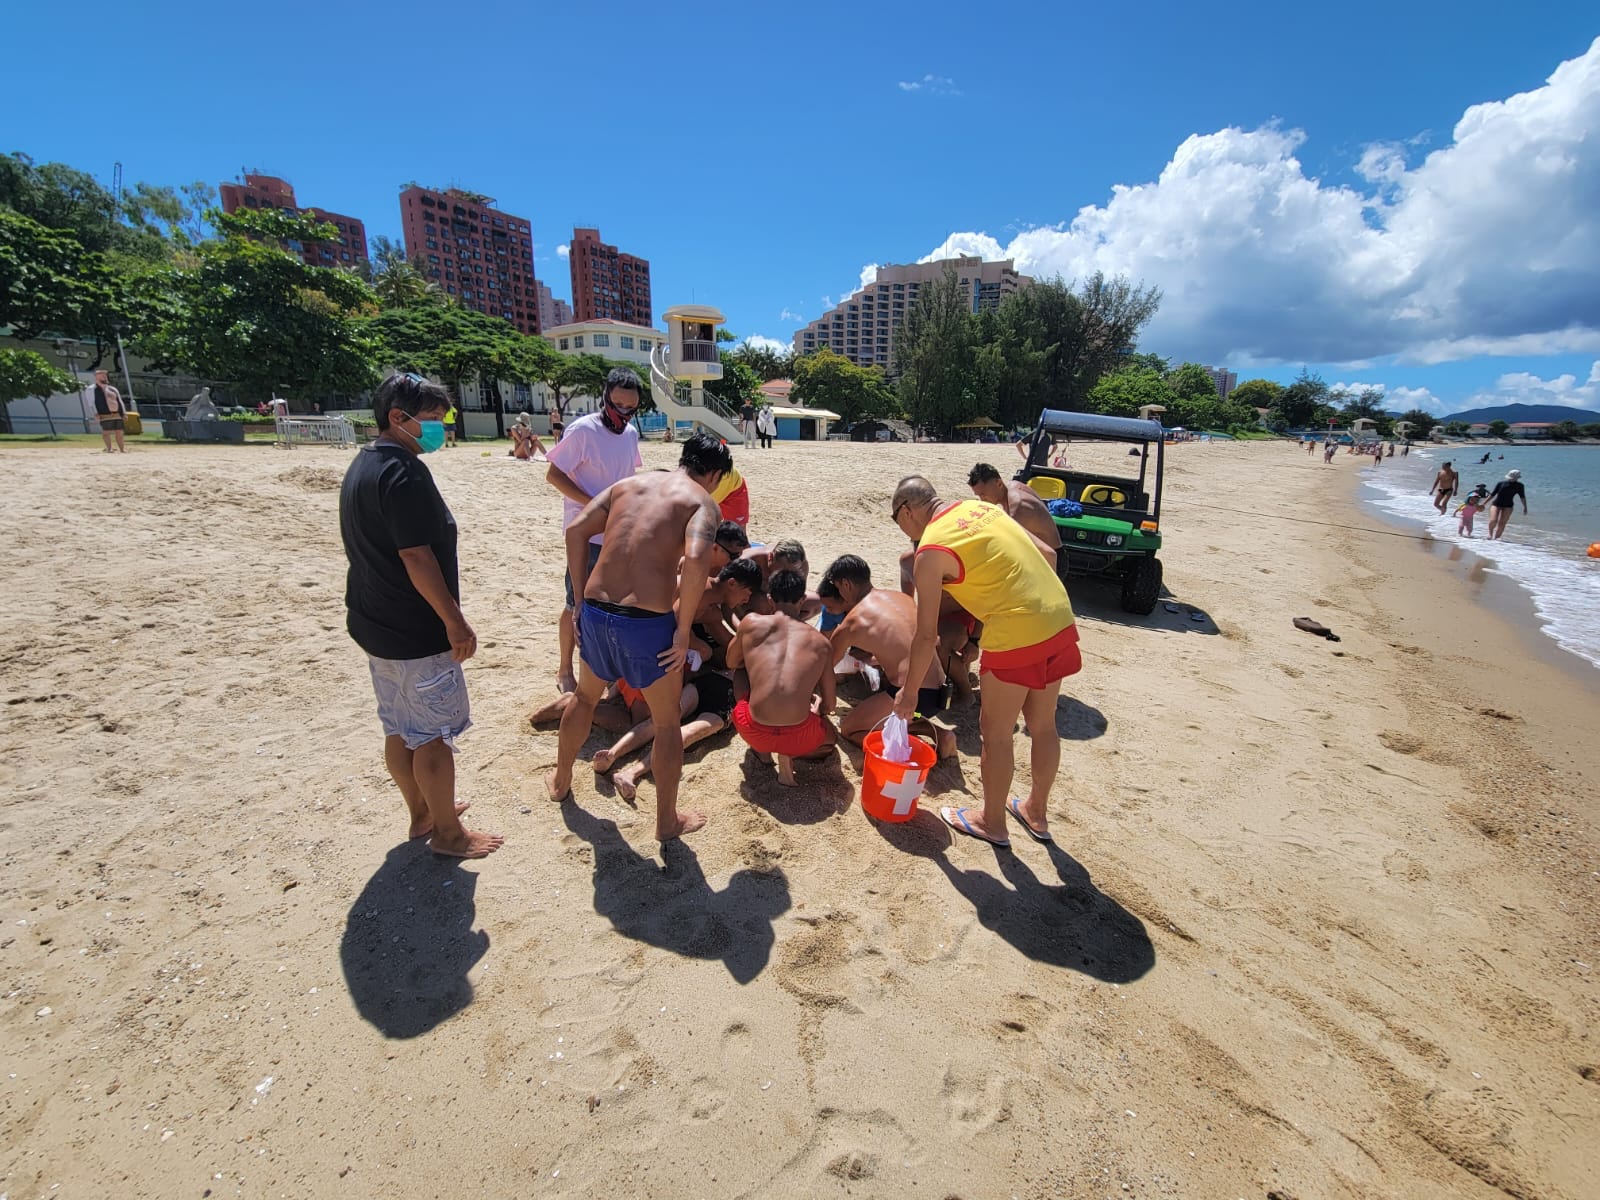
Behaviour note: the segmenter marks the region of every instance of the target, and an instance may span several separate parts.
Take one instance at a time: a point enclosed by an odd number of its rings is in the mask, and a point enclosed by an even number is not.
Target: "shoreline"
[[[1442,578],[1447,579],[1467,600],[1496,614],[1506,626],[1506,636],[1513,638],[1538,660],[1570,675],[1574,682],[1600,697],[1600,666],[1561,645],[1545,631],[1547,620],[1539,615],[1536,598],[1528,587],[1468,545],[1434,536],[1426,524],[1388,511],[1375,502],[1365,486],[1368,476],[1362,467],[1351,478],[1350,495],[1363,515],[1414,539]]]

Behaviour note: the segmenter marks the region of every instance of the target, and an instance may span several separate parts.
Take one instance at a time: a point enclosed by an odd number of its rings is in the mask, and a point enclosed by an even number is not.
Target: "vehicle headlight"
[[[1124,541],[1123,535],[1111,533],[1106,535],[1105,540],[1105,544],[1110,547],[1114,547],[1121,546]]]

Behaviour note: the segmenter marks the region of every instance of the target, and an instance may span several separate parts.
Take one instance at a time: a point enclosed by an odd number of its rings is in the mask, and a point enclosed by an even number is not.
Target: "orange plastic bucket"
[[[903,822],[911,820],[917,812],[917,800],[924,788],[929,771],[938,760],[935,749],[919,737],[909,737],[911,761],[907,763],[892,762],[883,757],[883,740],[881,731],[875,729],[864,738],[864,767],[861,792],[861,805],[868,816],[884,822]]]

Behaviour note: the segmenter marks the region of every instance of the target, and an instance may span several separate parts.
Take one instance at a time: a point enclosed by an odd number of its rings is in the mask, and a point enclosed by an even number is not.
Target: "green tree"
[[[26,154],[14,153],[0,158],[0,204],[47,227],[70,234],[84,250],[95,254],[112,248],[118,226],[117,206],[111,193],[89,175],[59,162],[37,166]]]
[[[1130,364],[1139,331],[1156,313],[1162,296],[1157,289],[1133,285],[1125,277],[1110,278],[1098,272],[1074,288],[1060,279],[1040,280],[1008,297],[1000,309],[1000,325],[1008,334],[1007,352],[1025,344],[1041,354],[1041,391],[1027,411],[1006,414],[1015,423],[1032,423],[1040,407],[1079,410],[1102,374]]]
[[[1564,441],[1570,441],[1580,436],[1580,429],[1575,421],[1568,419],[1553,424],[1549,430],[1549,436],[1555,440]]]
[[[899,411],[893,392],[879,368],[860,366],[824,347],[795,361],[793,398],[798,403],[839,413],[843,429],[863,419],[899,416]]]
[[[1280,401],[1286,389],[1279,383],[1263,378],[1254,378],[1239,383],[1229,395],[1228,400],[1256,408],[1266,408],[1276,413]]]
[[[364,273],[358,268],[357,272],[368,278],[382,307],[388,309],[449,302],[449,296],[407,257],[403,247],[388,236],[379,234],[372,239],[371,258]]]
[[[980,313],[978,320],[978,336],[984,345],[994,347],[998,352],[999,368],[996,380],[996,419],[1007,427],[1032,426],[1037,422],[1045,397],[1045,384],[1049,349],[1036,340],[1043,336],[1039,325],[1025,306],[1002,305],[999,310]]]
[[[1437,418],[1421,409],[1413,409],[1404,413],[1400,419],[1403,422],[1409,423],[1411,427],[1406,436],[1412,439],[1426,439],[1434,427],[1439,423]]]
[[[1468,423],[1457,420],[1445,422],[1444,431],[1447,435],[1458,437],[1467,435],[1469,431]]]
[[[900,404],[914,422],[949,438],[957,425],[994,411],[999,369],[997,349],[980,346],[977,326],[952,264],[947,264],[940,279],[922,286],[917,304],[909,311],[896,339],[895,356]]]
[[[387,309],[362,323],[390,365],[441,379],[459,403],[464,382],[479,378],[488,394],[500,436],[504,437],[504,405],[492,402],[500,379],[520,379],[545,382],[541,372],[549,360],[543,352],[549,344],[522,334],[506,321],[465,307],[423,304],[418,306]]]
[[[194,267],[174,266],[146,275],[134,283],[139,306],[134,346],[160,369],[179,369],[209,378],[234,382],[246,398],[265,398],[278,386],[314,396],[359,393],[373,384],[380,348],[359,321],[376,307],[371,289],[348,272],[308,266],[299,257],[278,248],[278,240],[313,241],[333,236],[328,225],[279,212],[243,212],[213,217],[223,236],[199,246]]]
[[[766,346],[756,346],[744,340],[730,353],[733,359],[751,370],[763,382],[779,379],[791,378],[794,370],[795,356],[788,350],[778,351]]]
[[[33,397],[44,399],[56,394],[70,394],[78,389],[71,375],[55,367],[41,355],[32,351],[17,349],[0,349],[0,412],[3,412],[7,433],[12,431],[9,410],[9,404],[15,400]],[[50,436],[55,437],[52,419]],[[46,406],[46,415],[49,420],[49,410]]]
[[[1364,388],[1358,393],[1342,393],[1343,399],[1340,414],[1347,422],[1359,419],[1367,419],[1376,421],[1384,415],[1383,407],[1385,399],[1383,390],[1375,388]]]
[[[1273,419],[1280,420],[1290,429],[1301,429],[1314,425],[1323,426],[1334,413],[1334,406],[1330,404],[1331,393],[1326,381],[1304,369],[1301,373],[1277,398],[1272,415]]]
[[[1168,423],[1192,429],[1225,429],[1230,423],[1230,413],[1219,395],[1215,382],[1204,366],[1194,363],[1185,363],[1168,374],[1165,381],[1171,396]],[[1254,423],[1253,411],[1250,423]]]
[[[1509,433],[1509,423],[1502,419],[1496,419],[1488,422],[1488,430],[1490,434],[1496,438],[1504,439]]]
[[[24,215],[0,208],[0,325],[10,325],[15,336],[24,340],[50,332],[82,338],[111,335],[121,308],[118,284],[99,255],[88,253],[71,234],[47,227]]]
[[[1580,432],[1583,437],[1588,438],[1600,438],[1600,423],[1586,423],[1580,427]]]
[[[1173,415],[1172,393],[1163,374],[1145,365],[1136,365],[1102,375],[1087,397],[1087,411],[1113,416],[1137,417],[1141,406],[1156,405],[1168,410],[1167,415],[1157,417],[1167,424],[1178,424]]]

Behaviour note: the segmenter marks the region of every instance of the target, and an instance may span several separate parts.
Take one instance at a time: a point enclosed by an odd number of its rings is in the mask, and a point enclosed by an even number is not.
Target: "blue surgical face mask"
[[[419,433],[413,436],[418,445],[419,453],[425,454],[435,452],[445,445],[445,430],[443,422],[438,420],[419,420],[409,414],[402,414],[417,422]]]

